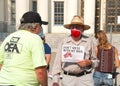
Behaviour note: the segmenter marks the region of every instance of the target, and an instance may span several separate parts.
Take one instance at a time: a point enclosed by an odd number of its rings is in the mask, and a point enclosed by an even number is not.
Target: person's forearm
[[[36,71],[38,79],[41,85],[42,86],[48,86],[47,73],[46,68],[41,68],[43,69],[39,69]]]
[[[46,57],[46,61],[47,65],[49,65],[51,58],[51,54],[47,54],[45,55]]]
[[[39,80],[41,84],[41,86],[48,86],[47,73],[46,71],[45,73],[42,73],[44,74],[39,77]]]

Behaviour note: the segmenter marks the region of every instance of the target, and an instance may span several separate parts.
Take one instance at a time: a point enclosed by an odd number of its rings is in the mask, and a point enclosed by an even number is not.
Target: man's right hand
[[[55,82],[54,81],[53,86],[59,86],[59,84]]]

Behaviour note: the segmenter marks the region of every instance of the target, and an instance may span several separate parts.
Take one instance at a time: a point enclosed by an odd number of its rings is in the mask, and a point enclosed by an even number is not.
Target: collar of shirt
[[[81,39],[77,42],[73,40],[71,36],[67,37],[69,38],[67,39],[66,40],[67,43],[71,42],[76,45],[78,45],[82,42],[87,42],[86,39],[87,37],[88,39],[88,36],[82,35]]]

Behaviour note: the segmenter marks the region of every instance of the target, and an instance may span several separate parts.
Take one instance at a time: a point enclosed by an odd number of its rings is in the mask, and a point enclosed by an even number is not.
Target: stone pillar
[[[92,34],[94,33],[95,27],[94,28],[95,24],[95,0],[84,0],[84,23],[90,25],[91,28],[89,30],[85,31],[85,33]]]
[[[103,30],[106,28],[106,24],[105,26],[106,22],[106,0],[101,0],[101,12],[100,16],[101,14],[100,25],[100,29]]]
[[[3,21],[4,21],[4,15],[5,17],[4,10],[5,12],[4,3],[5,1],[4,0],[0,0],[0,12],[1,10],[0,16],[1,14],[0,18],[0,22]]]
[[[65,24],[67,24],[70,23],[74,15],[77,15],[77,7],[79,7],[77,6],[78,4],[77,4],[77,0],[68,0],[66,1],[66,6],[65,9],[66,9],[65,13],[66,12],[66,19],[65,19]],[[67,8],[67,9],[66,8]]]
[[[48,0],[37,0],[37,11],[40,15],[43,21],[48,21]],[[49,26],[47,25],[42,25],[44,33],[48,33],[48,29],[52,29],[47,27]]]
[[[22,16],[25,12],[29,11],[29,0],[16,0],[16,29],[18,29],[20,22],[20,20]]]

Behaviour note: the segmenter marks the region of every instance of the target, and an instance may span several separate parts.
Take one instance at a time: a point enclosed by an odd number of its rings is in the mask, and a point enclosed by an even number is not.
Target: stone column
[[[77,0],[67,0],[66,3],[65,11],[66,13],[66,17],[65,22],[66,24],[70,23],[74,15],[77,15],[77,6],[78,8]],[[67,9],[66,10],[66,8],[67,8]]]
[[[48,0],[37,0],[37,11],[40,15],[43,21],[48,21]],[[42,25],[44,33],[48,33],[48,29],[52,29],[47,27],[49,26],[47,25]]]
[[[105,29],[106,25],[105,26],[106,22],[106,0],[101,0],[101,12],[100,16],[101,14],[100,25],[100,29],[103,30]]]
[[[18,29],[20,22],[20,20],[22,16],[25,12],[29,11],[29,0],[16,0],[16,29]]]
[[[1,14],[0,12],[1,17],[0,15],[0,21],[4,21],[5,16],[4,18],[5,15],[4,12],[6,9],[3,7],[5,7],[4,4],[5,1],[4,0],[0,0],[0,8]]]
[[[85,31],[86,33],[93,34],[95,29],[94,25],[95,27],[95,0],[84,0],[84,23],[90,25],[91,27],[89,30]]]

